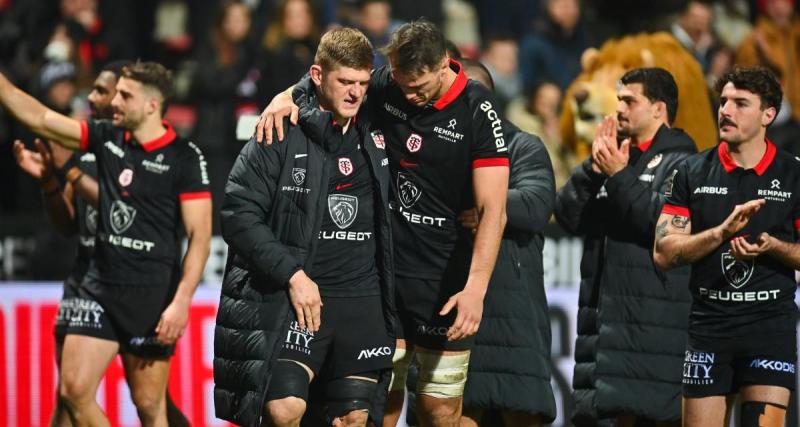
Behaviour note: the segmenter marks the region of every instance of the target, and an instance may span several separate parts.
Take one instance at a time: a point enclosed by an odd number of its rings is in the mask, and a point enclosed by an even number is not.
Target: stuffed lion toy
[[[679,92],[678,109],[674,127],[681,128],[693,138],[700,151],[717,144],[717,131],[705,79],[698,62],[668,33],[661,32],[652,34],[645,33],[607,41],[600,49],[588,49],[582,56],[583,71],[567,90],[560,120],[560,125],[564,143],[581,160],[590,153],[597,126],[606,115],[615,114],[617,102],[616,89],[619,80],[627,70],[642,67],[660,67],[669,71],[676,80]]]

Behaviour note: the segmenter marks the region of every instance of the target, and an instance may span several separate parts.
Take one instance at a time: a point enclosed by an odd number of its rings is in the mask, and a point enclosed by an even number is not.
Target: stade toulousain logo
[[[371,132],[371,136],[377,148],[381,149],[385,149],[385,139],[383,134],[380,130],[376,130]]]
[[[328,203],[329,213],[334,223],[341,229],[346,229],[355,221],[358,211],[358,198],[354,196],[339,194],[330,194],[328,197]]]
[[[728,251],[722,253],[721,258],[721,265],[724,276],[730,285],[735,288],[738,289],[745,285],[752,276],[754,268],[754,259],[746,261],[738,260]]]
[[[415,133],[411,133],[406,142],[406,146],[410,153],[414,153],[420,150],[423,140],[421,136]]]
[[[118,182],[122,187],[126,187],[131,184],[133,176],[133,172],[130,168],[126,168],[121,171],[121,172],[118,178]]]
[[[302,168],[293,168],[292,171],[292,177],[295,184],[299,186],[303,184],[305,180],[306,174],[306,169]]]
[[[398,198],[405,208],[409,208],[417,202],[422,195],[421,191],[411,179],[408,173],[399,172],[397,176],[397,182]]]
[[[136,210],[122,201],[118,200],[112,203],[110,214],[110,220],[113,231],[118,234],[124,233],[133,224],[136,214]]]
[[[352,163],[350,159],[346,157],[343,157],[338,159],[338,168],[342,175],[347,176],[349,176],[353,171],[353,167]]]

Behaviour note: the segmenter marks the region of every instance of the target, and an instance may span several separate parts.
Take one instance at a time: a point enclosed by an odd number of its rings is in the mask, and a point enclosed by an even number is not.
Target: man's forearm
[[[696,262],[716,250],[723,242],[722,232],[716,228],[709,229],[697,234],[678,234],[662,235],[667,226],[666,219],[656,227],[656,236],[654,254],[654,262],[658,268],[665,270]]]
[[[79,122],[69,118],[49,109],[33,97],[13,85],[4,75],[0,72],[0,103],[18,120],[35,133],[52,140],[66,148],[76,150],[80,148],[81,131]]]
[[[787,266],[795,270],[800,270],[800,244],[796,243],[790,243],[779,240],[773,237],[770,238],[773,239],[773,247],[767,251],[767,254],[771,256]]]
[[[97,180],[88,175],[84,175],[72,184],[75,192],[82,198],[92,205],[93,207],[98,208],[99,202],[99,185]]]
[[[51,177],[46,181],[41,183],[42,192],[45,208],[50,220],[59,233],[66,235],[70,235],[77,231],[77,225],[75,219],[75,212],[71,200],[71,193],[65,188],[63,192],[60,185],[55,177]]]
[[[178,301],[190,303],[202,276],[209,253],[210,249],[210,234],[201,236],[195,235],[189,237],[189,242],[187,252],[184,258],[183,272],[182,277],[175,295],[172,301]]]
[[[504,207],[496,208],[479,213],[480,218],[475,237],[469,274],[465,288],[467,290],[478,292],[482,295],[485,295],[496,261],[504,228],[506,224],[506,213]]]

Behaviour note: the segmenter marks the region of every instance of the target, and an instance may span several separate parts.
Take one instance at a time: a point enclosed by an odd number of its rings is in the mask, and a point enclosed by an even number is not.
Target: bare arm
[[[479,219],[474,244],[469,274],[464,290],[452,296],[441,310],[440,315],[444,315],[454,308],[458,311],[456,320],[448,332],[448,339],[453,341],[473,335],[477,332],[482,316],[483,302],[495,264],[506,222],[506,205],[509,171],[508,167],[484,167],[473,170],[473,188]]]
[[[695,262],[713,252],[723,243],[728,240],[747,225],[751,216],[757,212],[765,203],[763,199],[758,199],[736,206],[732,212],[722,224],[692,236],[690,218],[686,216],[662,213],[657,222],[654,246],[654,263],[660,270],[666,270]]]
[[[0,72],[0,103],[23,124],[34,132],[48,139],[54,140],[66,148],[76,150],[80,148],[81,132],[80,122],[49,109],[37,100],[13,85],[4,75]]]
[[[209,253],[212,224],[212,204],[210,198],[181,201],[181,213],[189,243],[187,251],[183,261],[183,273],[175,295],[172,301],[162,314],[160,321],[156,329],[159,341],[165,344],[174,343],[184,332],[187,323],[192,298],[202,276]]]
[[[62,169],[66,168],[70,169],[74,168],[78,168],[77,164],[66,165],[72,156],[72,152],[58,145],[51,144],[50,146],[54,166],[63,171],[64,175],[73,178],[67,185],[71,186],[75,193],[76,193],[94,207],[97,208],[99,199],[99,186],[97,180],[90,176],[76,171],[72,172]]]

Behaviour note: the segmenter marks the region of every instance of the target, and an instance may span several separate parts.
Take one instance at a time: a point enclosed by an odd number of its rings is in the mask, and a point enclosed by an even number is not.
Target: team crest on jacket
[[[331,218],[336,225],[341,229],[346,229],[354,222],[357,216],[358,208],[358,198],[350,195],[336,194],[328,194],[328,207]]]
[[[415,133],[411,133],[406,142],[406,146],[409,151],[413,153],[419,151],[421,147],[423,140],[421,136]]]
[[[293,168],[292,171],[292,177],[295,184],[299,186],[303,184],[306,176],[306,169],[302,168]]]
[[[338,168],[341,173],[345,176],[346,176],[350,175],[353,171],[353,166],[351,160],[347,157],[342,157],[338,159]]]
[[[126,187],[131,184],[133,176],[133,172],[130,168],[126,168],[121,171],[121,172],[118,178],[118,182],[122,187]]]
[[[383,133],[379,130],[376,130],[371,132],[371,136],[377,148],[381,149],[385,149],[385,141]]]
[[[745,285],[752,276],[754,268],[754,260],[744,261],[737,259],[728,251],[722,253],[721,258],[721,265],[724,276],[730,285],[735,288],[738,289]]]
[[[663,156],[660,152],[650,160],[647,165],[647,169],[651,169],[654,168],[660,164],[662,160]]]
[[[409,208],[417,202],[421,196],[421,191],[411,179],[408,173],[399,172],[397,176],[397,186],[398,198],[404,207]]]
[[[136,210],[122,201],[118,200],[112,203],[110,214],[110,220],[113,231],[118,234],[124,233],[133,223],[136,215]]]

